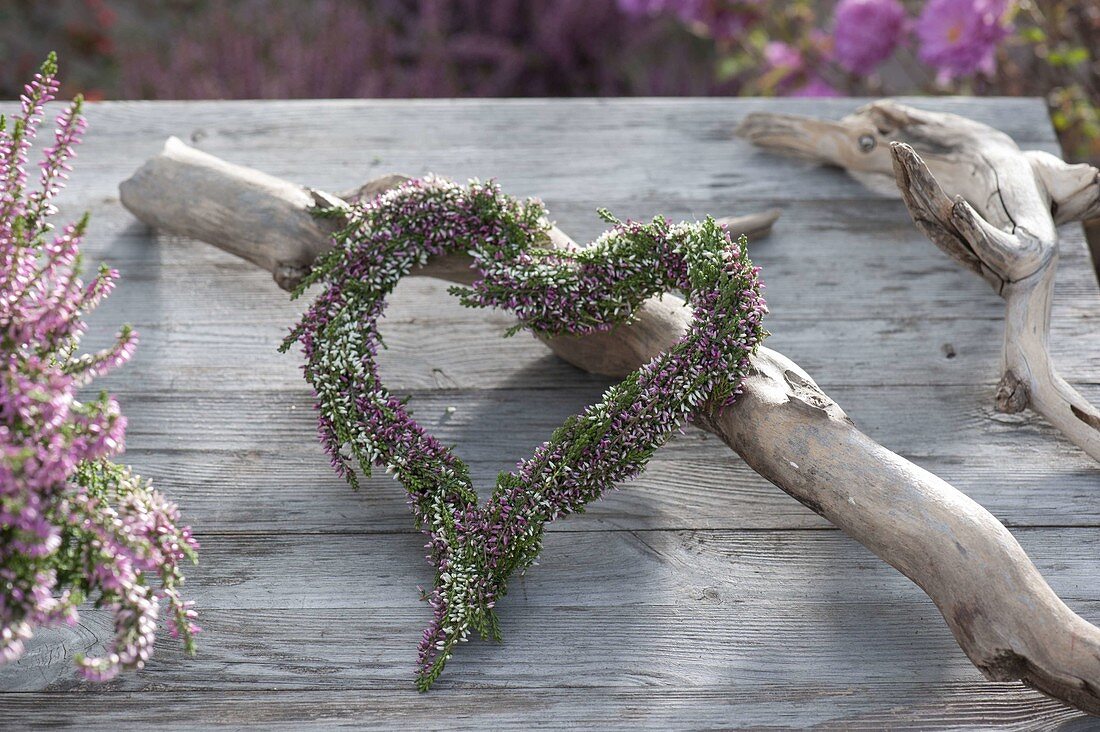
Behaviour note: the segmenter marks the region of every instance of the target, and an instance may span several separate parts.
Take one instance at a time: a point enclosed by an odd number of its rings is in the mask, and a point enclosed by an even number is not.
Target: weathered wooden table
[[[876,440],[954,483],[1008,524],[1059,594],[1088,620],[1100,621],[1100,468],[1036,417],[993,412],[1003,305],[984,283],[953,263],[918,232],[899,201],[877,197],[841,174],[766,155],[730,135],[742,115],[761,108],[842,116],[859,100],[715,100],[107,103],[89,105],[90,128],[62,213],[93,212],[87,257],[121,269],[122,285],[93,319],[93,345],[105,342],[119,322],[132,322],[142,337],[136,359],[103,383],[117,393],[130,420],[127,460],[179,502],[202,543],[201,563],[187,584],[201,611],[200,655],[190,661],[165,634],[148,669],[99,687],[78,681],[70,658],[110,635],[107,618],[90,610],[77,628],[41,632],[23,661],[0,670],[0,727],[62,723],[109,727],[319,726],[526,727],[535,724],[641,727],[836,726],[975,726],[1088,728],[1093,721],[1018,684],[990,684],[969,664],[926,595],[896,572],[747,468],[713,437],[692,429],[658,453],[647,473],[579,516],[551,525],[541,561],[500,605],[505,641],[463,646],[432,693],[418,694],[411,683],[416,644],[430,614],[416,590],[432,580],[400,486],[380,475],[355,494],[333,475],[316,441],[310,395],[294,356],[275,349],[300,309],[259,270],[205,244],[152,234],[119,206],[116,187],[173,134],[228,160],[328,190],[343,190],[386,171],[498,178],[508,192],[543,197],[560,226],[581,241],[598,234],[597,205],[624,217],[730,215],[778,205],[784,212],[772,236],[751,245],[768,285],[770,345],[794,359]],[[531,337],[484,341],[511,323],[508,314],[461,309],[438,280],[403,282],[385,323],[384,375],[395,390],[411,393],[417,419],[465,454],[483,490],[609,384],[556,360]],[[1065,228],[1054,317],[1053,356],[1065,375],[1095,402],[1100,401],[1100,295],[1079,226]],[[1043,105],[1037,100],[921,99],[917,106],[959,112],[1000,127],[1030,147],[1058,151]]]

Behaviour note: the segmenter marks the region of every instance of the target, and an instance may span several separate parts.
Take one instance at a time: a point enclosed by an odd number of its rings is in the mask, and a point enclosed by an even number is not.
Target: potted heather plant
[[[83,389],[97,377],[129,360],[137,343],[136,333],[124,327],[111,347],[95,353],[79,353],[79,341],[86,328],[83,317],[111,292],[118,273],[103,266],[90,282],[82,282],[80,246],[89,217],[56,230],[49,220],[86,124],[80,96],[58,116],[54,143],[43,153],[37,185],[28,185],[27,159],[45,110],[58,89],[56,57],[52,53],[21,97],[21,110],[13,119],[0,118],[0,663],[19,659],[36,626],[78,622],[78,605],[88,600],[114,614],[114,637],[101,657],[76,656],[79,669],[89,680],[108,680],[124,669],[141,669],[151,653],[162,606],[169,630],[193,653],[196,611],[181,597],[181,562],[195,558],[198,545],[187,526],[180,526],[178,508],[127,467],[111,461],[122,453],[126,423],[117,402],[105,392],[85,399]]]

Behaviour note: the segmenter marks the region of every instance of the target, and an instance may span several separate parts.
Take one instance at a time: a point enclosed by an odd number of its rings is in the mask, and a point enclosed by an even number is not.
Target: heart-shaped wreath
[[[506,592],[509,575],[532,564],[540,551],[544,523],[579,510],[617,483],[635,477],[669,436],[705,402],[731,404],[748,367],[750,355],[765,335],[759,270],[747,259],[745,238],[736,241],[714,220],[673,225],[658,217],[649,223],[621,222],[600,211],[615,226],[587,248],[569,252],[551,249],[546,208],[537,200],[521,201],[503,194],[497,184],[472,181],[465,187],[438,177],[410,181],[365,203],[318,210],[318,215],[344,218],[347,223],[335,236],[335,248],[319,261],[294,295],[321,281],[327,286],[283,344],[283,351],[300,341],[307,361],[303,371],[316,393],[320,436],[337,472],[357,487],[353,458],[368,476],[373,464],[394,473],[408,491],[418,527],[428,535],[429,559],[437,569],[436,584],[428,599],[435,615],[420,644],[418,687],[426,691],[440,674],[455,645],[475,629],[484,637],[500,638],[493,605]],[[480,276],[470,288],[452,287],[466,307],[503,307],[514,312],[521,325],[540,335],[592,333],[628,321],[646,298],[679,289],[694,307],[692,325],[676,344],[608,390],[600,401],[568,420],[512,473],[501,473],[491,498],[481,507],[464,463],[413,420],[402,402],[383,387],[377,367],[378,325],[388,295],[403,276],[431,257],[457,251],[469,253]]]

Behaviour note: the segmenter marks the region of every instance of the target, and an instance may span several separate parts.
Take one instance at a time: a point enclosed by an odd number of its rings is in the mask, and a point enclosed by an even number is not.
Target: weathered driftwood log
[[[965,653],[988,679],[1019,680],[1081,709],[1100,714],[1100,630],[1074,613],[1057,597],[1008,530],[985,509],[942,480],[887,450],[860,432],[840,409],[801,368],[780,353],[761,347],[739,400],[732,407],[699,414],[699,425],[715,433],[762,475],[846,532],[919,585],[935,602]],[[247,168],[232,165],[170,139],[163,150],[120,186],[122,203],[144,222],[171,232],[195,237],[246,259],[273,273],[280,286],[289,287],[329,244],[329,223],[315,219],[306,211],[314,201],[335,199]],[[621,377],[678,340],[690,321],[690,311],[676,297],[647,301],[634,323],[597,336],[551,338],[547,343],[559,356],[587,371]],[[419,273],[463,283],[469,280],[468,263],[449,256],[429,264]],[[769,218],[734,221],[734,228],[759,229]],[[397,176],[368,184],[369,193],[402,179]],[[562,232],[555,233],[558,246],[575,246]]]
[[[1008,135],[986,125],[956,115],[922,111],[886,100],[868,105],[838,122],[786,115],[759,113],[748,115],[738,133],[762,147],[840,167],[872,189],[902,197],[919,228],[947,254],[988,281],[1007,302],[1001,379],[996,395],[996,406],[1002,412],[1018,412],[1030,406],[1093,458],[1100,461],[1100,412],[1055,372],[1049,353],[1051,304],[1058,256],[1056,225],[1100,216],[1100,171],[1090,165],[1070,165],[1045,152],[1023,152]]]

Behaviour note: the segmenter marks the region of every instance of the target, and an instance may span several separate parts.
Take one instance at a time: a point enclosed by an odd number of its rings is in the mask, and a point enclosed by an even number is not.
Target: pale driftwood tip
[[[743,235],[751,240],[769,235],[773,226],[782,213],[777,207],[762,212],[739,216],[717,218],[716,221],[726,227],[732,236],[737,237]]]
[[[758,144],[762,141],[771,139],[788,131],[796,130],[801,124],[811,118],[795,115],[761,112],[751,112],[738,125],[734,131],[735,135]]]
[[[748,114],[745,118],[740,121],[734,130],[734,135],[742,138],[751,140],[756,131],[759,129],[761,113],[754,112]]]

